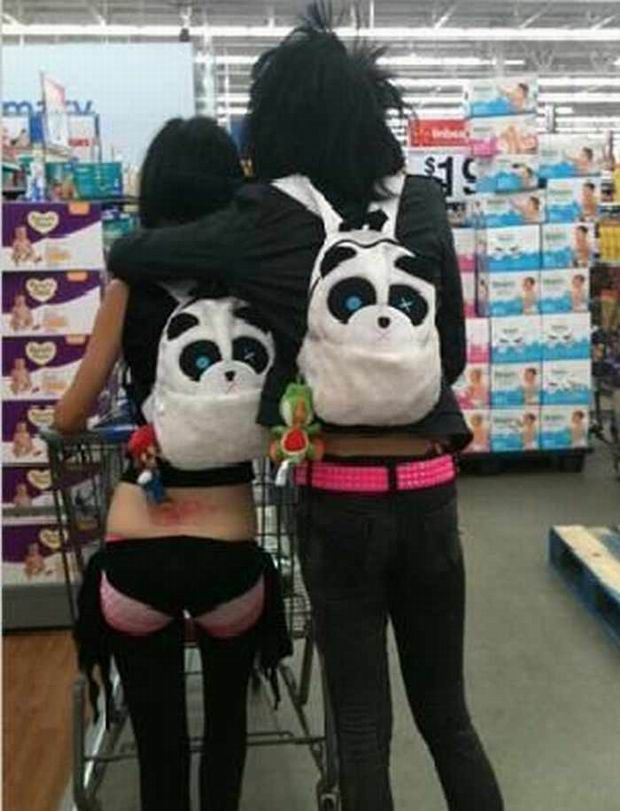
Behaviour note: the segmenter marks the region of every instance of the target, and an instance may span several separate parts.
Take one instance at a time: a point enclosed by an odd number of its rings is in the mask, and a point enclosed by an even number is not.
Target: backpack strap
[[[381,231],[385,235],[392,238],[396,237],[396,226],[401,197],[403,192],[406,176],[404,172],[387,177],[383,180],[382,185],[390,194],[389,199],[372,202],[368,211],[375,211],[380,210],[388,217]]]
[[[276,179],[271,184],[294,199],[322,220],[327,234],[338,232],[342,219],[320,191],[315,187],[307,177],[299,174]]]

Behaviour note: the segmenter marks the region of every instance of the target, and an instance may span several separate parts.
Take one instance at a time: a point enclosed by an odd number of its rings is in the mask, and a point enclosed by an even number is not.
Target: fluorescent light
[[[258,55],[254,56],[244,55],[216,55],[215,60],[218,65],[233,66],[252,65],[256,62]],[[197,55],[195,61],[198,62],[205,62],[209,58],[204,55]]]
[[[591,115],[592,116],[572,116],[569,118],[558,118],[558,123],[565,123],[569,122],[578,123],[589,123],[595,121],[605,123],[620,123],[620,116]]]
[[[556,110],[556,114],[559,115],[572,115],[574,112],[574,108],[571,106],[558,106]]]
[[[426,78],[417,78],[395,77],[394,82],[402,88],[431,88],[435,87],[458,88],[462,88],[466,80],[454,78],[434,78],[430,77]]]
[[[538,98],[541,103],[577,103],[620,104],[620,93],[609,93],[601,92],[597,93],[581,92],[571,93],[554,92],[550,93],[540,93]]]
[[[446,118],[463,119],[463,109],[460,107],[451,107],[431,108],[424,107],[416,111],[416,118],[423,120],[427,118]]]
[[[405,95],[404,98],[405,103],[412,104],[423,104],[427,103],[434,104],[451,104],[455,105],[463,102],[463,99],[461,95],[448,94],[444,95]]]
[[[368,37],[379,41],[434,42],[462,42],[466,41],[507,42],[515,41],[536,42],[577,42],[582,43],[605,42],[620,42],[620,28],[565,28],[545,27],[541,28],[477,27],[444,27],[437,29],[430,27],[381,27],[356,29],[352,26],[336,29],[343,38]],[[56,36],[99,37],[105,32],[105,37],[123,37],[140,36],[158,38],[178,37],[179,25],[105,25],[35,24],[31,25],[9,24],[4,29],[5,36],[52,37]],[[290,33],[291,27],[270,25],[212,25],[208,26],[191,26],[190,35],[199,37],[207,32],[212,38],[233,39],[280,39]]]
[[[554,76],[546,77],[540,77],[539,82],[540,86],[551,87],[620,87],[620,76],[589,76],[569,77],[571,76],[559,77]]]
[[[379,64],[394,67],[471,67],[494,66],[498,65],[498,60],[494,58],[484,58],[473,56],[447,57],[431,57],[414,54],[399,56],[390,56],[379,58]],[[504,65],[509,66],[525,66],[525,60],[521,59],[509,59],[504,61]]]

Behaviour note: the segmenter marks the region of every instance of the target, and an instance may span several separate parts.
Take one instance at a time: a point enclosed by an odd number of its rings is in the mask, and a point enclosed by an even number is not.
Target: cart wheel
[[[318,811],[339,811],[340,807],[340,803],[338,797],[334,795],[325,795],[320,797],[318,803]]]
[[[340,799],[338,791],[336,788],[329,788],[320,782],[317,787],[317,805],[318,811],[339,811],[340,807]]]
[[[562,459],[562,468],[565,472],[572,473],[579,473],[583,471],[585,463],[585,454],[575,454],[573,455],[568,455]]]

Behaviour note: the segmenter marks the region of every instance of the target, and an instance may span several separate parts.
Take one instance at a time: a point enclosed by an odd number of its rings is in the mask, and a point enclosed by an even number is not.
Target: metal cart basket
[[[258,541],[273,557],[282,579],[287,623],[296,648],[295,665],[281,663],[278,673],[285,686],[285,699],[290,701],[296,723],[293,729],[284,729],[274,720],[273,728],[250,733],[249,746],[295,745],[308,747],[319,773],[315,797],[319,811],[337,811],[340,805],[337,787],[337,761],[333,725],[320,661],[318,668],[323,706],[323,728],[318,732],[312,731],[307,710],[315,662],[315,648],[309,603],[302,582],[296,550],[294,510],[296,493],[291,483],[276,487],[274,471],[267,459],[256,462],[255,497],[258,515]],[[105,520],[111,497],[124,465],[125,447],[133,427],[125,424],[107,423],[88,433],[68,437],[49,431],[43,434],[49,449],[56,512],[62,540],[61,550],[72,622],[76,617],[76,594],[89,556],[101,547],[105,533]],[[85,678],[79,674],[73,686],[73,800],[78,811],[99,811],[102,807],[98,795],[108,764],[136,757],[134,744],[120,743],[128,719],[119,680],[114,676],[114,702],[107,729],[102,721],[96,725],[87,720],[87,688]],[[188,645],[186,676],[196,675],[190,664],[193,660],[190,641]],[[192,751],[199,751],[200,741],[192,739]],[[259,688],[260,680],[256,675],[253,686]]]

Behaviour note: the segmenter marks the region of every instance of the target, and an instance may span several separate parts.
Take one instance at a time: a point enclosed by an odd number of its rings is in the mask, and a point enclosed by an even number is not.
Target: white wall
[[[124,160],[138,164],[148,142],[164,121],[173,116],[190,116],[195,113],[192,44],[179,43],[103,44],[4,45],[2,49],[3,109],[9,114],[15,103],[28,102],[36,109],[41,97],[40,72],[44,71],[66,88],[67,100],[77,103],[82,112],[90,111],[100,114],[104,158],[109,158],[112,147],[122,153]]]

